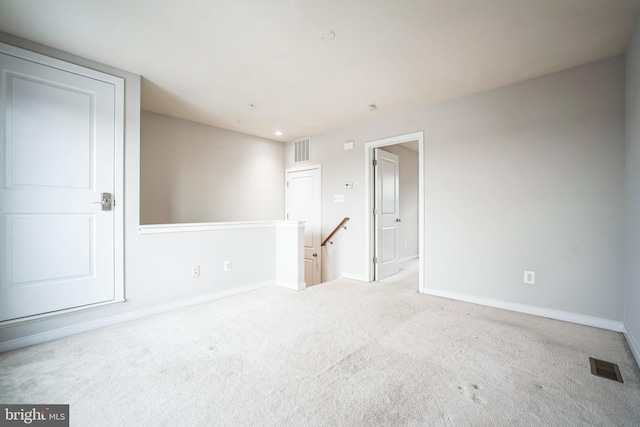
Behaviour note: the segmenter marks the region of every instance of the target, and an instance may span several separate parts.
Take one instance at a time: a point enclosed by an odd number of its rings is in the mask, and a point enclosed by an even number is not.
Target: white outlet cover
[[[344,195],[334,195],[334,203],[344,203],[345,199]]]
[[[535,284],[535,272],[531,271],[524,271],[524,283],[527,284]]]

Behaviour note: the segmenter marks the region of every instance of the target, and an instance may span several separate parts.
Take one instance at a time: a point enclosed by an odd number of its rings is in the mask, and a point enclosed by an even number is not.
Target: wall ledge
[[[622,322],[569,312],[541,307],[505,301],[467,295],[432,289],[424,289],[422,293],[434,296],[440,297],[502,309],[568,322],[588,326],[619,332],[623,332],[624,326]]]
[[[304,222],[298,221],[247,221],[243,222],[223,222],[201,223],[162,224],[139,225],[139,235],[187,232],[214,231],[239,229],[266,228],[270,227],[299,228],[304,226]]]

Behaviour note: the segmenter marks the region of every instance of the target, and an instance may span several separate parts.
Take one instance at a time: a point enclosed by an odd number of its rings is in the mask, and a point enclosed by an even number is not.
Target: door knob
[[[317,253],[313,253],[312,255],[313,257],[317,257]]]
[[[399,223],[402,221],[400,220],[402,219],[398,218],[394,220],[396,221],[395,222]]]
[[[111,211],[112,209],[112,194],[110,193],[102,193],[101,196],[101,201],[99,202],[93,202],[93,204],[100,204],[103,211]]]

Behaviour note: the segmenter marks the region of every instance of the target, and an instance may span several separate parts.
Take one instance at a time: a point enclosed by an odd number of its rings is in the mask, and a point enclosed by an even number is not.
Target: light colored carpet
[[[299,292],[273,287],[51,342],[0,355],[0,403],[69,403],[72,426],[190,426],[285,426],[395,426],[399,425],[468,426],[640,426],[640,374],[622,335],[614,332],[417,294],[417,263],[405,265],[400,274],[374,285],[340,279]],[[624,380],[623,384],[591,375],[588,356],[618,363]]]

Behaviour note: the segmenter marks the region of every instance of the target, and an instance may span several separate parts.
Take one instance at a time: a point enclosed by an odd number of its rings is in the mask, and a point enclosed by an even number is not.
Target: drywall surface
[[[624,131],[624,58],[619,56],[493,90],[404,113],[386,114],[382,105],[371,122],[311,137],[311,163],[321,163],[323,168],[323,235],[333,227],[341,217],[350,216],[349,229],[332,249],[332,258],[341,265],[341,271],[350,277],[365,277],[370,261],[365,257],[364,202],[364,143],[424,130],[425,288],[547,308],[618,321],[622,320],[623,289]],[[354,189],[345,191],[345,203],[334,204],[332,198],[350,180]],[[536,271],[536,285],[523,285],[523,270]],[[292,165],[292,147],[289,143],[285,152],[287,167]],[[355,140],[354,150],[344,151],[343,143]]]
[[[167,307],[176,307],[184,302],[202,300],[211,295],[227,294],[266,284],[279,284],[293,288],[299,287],[303,280],[299,267],[301,260],[296,258],[300,254],[290,248],[299,244],[301,232],[296,225],[283,225],[277,222],[258,227],[251,225],[197,232],[176,232],[156,234],[141,234],[139,225],[140,209],[140,76],[7,35],[0,33],[0,41],[120,77],[125,79],[125,111],[124,232],[124,259],[118,258],[124,265],[126,302],[108,305],[53,317],[0,327],[0,350],[34,343],[162,311]],[[200,265],[200,278],[190,277],[193,265]],[[224,261],[232,261],[232,272],[224,272]],[[284,187],[282,178],[279,182],[279,192]],[[270,157],[273,153],[267,149],[263,154]],[[278,265],[291,267],[276,270]]]
[[[624,293],[624,323],[635,348],[636,359],[640,365],[640,220],[640,20],[633,34],[626,56],[626,216],[625,284]]]
[[[382,147],[383,149],[399,156],[399,186],[400,200],[399,204],[400,216],[401,221],[399,234],[400,244],[400,260],[418,257],[418,173],[419,153],[399,145]]]
[[[141,147],[140,194],[141,224],[148,224],[280,220],[284,214],[284,178],[283,143],[145,111],[141,112]]]

